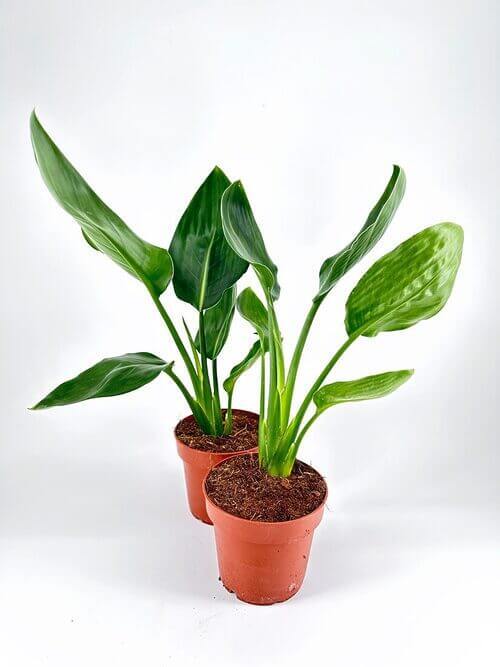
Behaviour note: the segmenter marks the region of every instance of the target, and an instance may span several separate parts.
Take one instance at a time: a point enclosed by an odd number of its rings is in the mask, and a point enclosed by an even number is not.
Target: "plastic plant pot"
[[[206,451],[190,447],[181,441],[176,434],[179,423],[174,430],[174,436],[176,441],[178,453],[183,462],[184,467],[186,490],[189,508],[194,517],[211,526],[212,522],[207,512],[203,488],[204,481],[208,473],[214,466],[228,458],[240,454],[255,452],[256,448],[234,452],[218,452]],[[258,419],[258,415],[252,412],[243,410],[233,409],[233,414],[244,414],[249,415]],[[195,419],[191,415],[190,419]]]
[[[237,598],[245,602],[260,605],[267,605],[287,600],[298,592],[305,577],[314,531],[322,519],[327,496],[313,512],[297,519],[281,522],[266,522],[243,519],[226,512],[211,501],[203,484],[207,513],[214,526],[219,572],[223,584],[228,591],[236,594]]]

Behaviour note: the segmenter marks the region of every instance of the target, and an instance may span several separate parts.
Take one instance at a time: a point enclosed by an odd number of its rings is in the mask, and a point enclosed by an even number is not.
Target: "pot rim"
[[[181,422],[190,417],[194,417],[195,416],[191,413],[179,420],[173,430],[174,437],[177,443],[190,451],[199,453],[201,455],[229,455],[231,456],[239,454],[254,453],[257,449],[257,447],[253,447],[245,450],[241,450],[232,452],[216,450],[207,450],[199,449],[195,447],[191,447],[184,442],[177,434],[177,429],[181,423]],[[233,413],[246,414],[254,416],[258,419],[260,418],[259,414],[249,410],[235,408],[231,409]]]
[[[226,461],[220,461],[210,468],[203,480],[202,488],[206,503],[219,512],[240,523],[240,525],[249,525],[254,526],[258,525],[267,526],[289,526],[310,518],[315,516],[316,514],[323,513],[328,497],[328,484],[322,474],[321,476],[325,482],[326,488],[325,496],[321,504],[311,512],[300,517],[285,521],[272,521],[251,520],[242,518],[228,512],[217,505],[210,499],[206,490],[206,482],[208,477],[214,468]],[[257,452],[254,450],[243,451],[235,453],[231,458],[242,455],[254,454]],[[309,466],[316,472],[319,472],[313,466]]]

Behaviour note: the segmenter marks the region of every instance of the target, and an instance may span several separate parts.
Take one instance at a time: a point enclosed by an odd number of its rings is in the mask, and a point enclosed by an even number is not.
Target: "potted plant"
[[[254,344],[245,358],[233,368],[224,385],[227,395],[227,409],[221,410],[217,360],[228,336],[235,308],[237,281],[248,269],[248,262],[232,250],[222,231],[220,205],[222,194],[231,182],[217,166],[198,189],[177,226],[168,251],[143,241],[95,193],[53,142],[33,112],[31,119],[31,136],[36,160],[45,183],[57,201],[79,224],[84,238],[92,248],[103,253],[144,284],[167,329],[187,372],[190,386],[174,371],[174,363],[147,352],[132,353],[104,359],[72,379],[58,386],[34,406],[35,410],[69,404],[93,398],[123,394],[135,390],[164,373],[175,383],[187,402],[192,414],[180,422],[175,429],[178,451],[184,463],[188,499],[191,511],[199,519],[208,522],[201,482],[212,465],[237,452],[252,450],[257,444],[258,415],[231,407],[236,380],[262,355],[262,344]],[[168,313],[160,298],[171,282],[178,297],[195,308],[198,315],[198,333],[193,337],[184,319],[184,339]]]
[[[398,370],[347,381],[324,383],[338,361],[360,336],[374,337],[380,333],[405,329],[438,313],[449,298],[460,263],[463,243],[463,229],[456,224],[442,223],[424,229],[381,258],[364,274],[347,299],[345,315],[346,340],[327,362],[294,411],[292,404],[299,366],[306,341],[319,307],[337,282],[375,245],[387,228],[404,194],[405,178],[403,171],[395,165],[390,181],[360,232],[348,246],[325,261],[320,269],[319,286],[297,341],[290,363],[286,366],[275,304],[280,292],[276,266],[270,258],[241,183],[237,181],[225,191],[222,200],[222,222],[226,240],[236,254],[252,265],[262,288],[264,304],[249,287],[239,295],[237,305],[240,314],[251,323],[259,337],[262,351],[269,349],[269,355],[261,357],[261,380],[258,454],[244,454],[218,464],[208,474],[204,486],[208,513],[214,524],[220,574],[223,584],[241,600],[258,604],[268,604],[286,600],[298,591],[303,581],[314,530],[321,520],[327,493],[326,483],[320,474],[297,458],[299,448],[305,436],[318,417],[329,408],[346,402],[374,399],[391,393],[411,377],[413,370]]]

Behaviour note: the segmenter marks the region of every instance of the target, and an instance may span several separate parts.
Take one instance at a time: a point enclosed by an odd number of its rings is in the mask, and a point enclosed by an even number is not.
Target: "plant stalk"
[[[290,415],[292,404],[293,396],[298,370],[305,345],[307,339],[313,322],[322,300],[313,302],[311,307],[307,315],[301,331],[291,360],[289,369],[286,380],[283,404],[284,406],[284,419],[288,422]]]
[[[168,329],[175,344],[184,362],[196,394],[198,395],[199,389],[199,379],[197,375],[196,370],[184,344],[177,331],[171,319],[156,293],[150,285],[146,285],[155,305]]]

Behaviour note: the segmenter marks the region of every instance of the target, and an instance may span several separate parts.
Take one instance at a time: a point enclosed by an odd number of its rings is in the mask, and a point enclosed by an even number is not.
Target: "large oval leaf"
[[[238,310],[242,317],[253,325],[261,340],[266,339],[269,333],[268,320],[268,314],[264,305],[252,289],[249,287],[243,290],[238,297],[237,302]]]
[[[322,387],[314,394],[313,399],[319,413],[332,406],[342,403],[369,400],[386,396],[394,391],[407,381],[408,381],[413,374],[413,370],[401,370],[378,374],[361,378],[356,380],[335,382]]]
[[[113,396],[130,392],[152,381],[164,370],[172,365],[152,354],[144,352],[131,353],[111,358],[105,358],[90,368],[84,371],[74,378],[61,384],[31,409],[35,410],[71,404],[95,398]]]
[[[347,301],[345,324],[349,336],[360,330],[364,336],[374,336],[383,331],[401,330],[412,326],[421,320],[430,318],[442,309],[450,296],[461,259],[463,240],[463,229],[454,223],[442,223],[427,228],[407,240],[376,262],[364,275],[352,291]]]
[[[320,270],[320,289],[312,301],[318,301],[324,298],[341,278],[372,249],[385,232],[395,213],[404,195],[406,182],[404,171],[398,166],[394,164],[392,175],[382,195],[370,213],[363,227],[353,241],[340,252],[325,260]]]
[[[268,255],[262,236],[254,217],[247,197],[241,182],[237,181],[227,188],[222,199],[222,225],[227,242],[240,257],[252,265],[257,274],[264,289],[270,294],[271,298],[275,300],[279,297],[280,289],[277,279],[277,268]]]
[[[132,275],[150,286],[158,296],[166,289],[172,277],[173,268],[171,258],[165,249],[147,243],[137,236],[95,193],[65,157],[46,132],[33,111],[31,118],[31,137],[36,160],[45,183],[56,200],[79,224],[85,238],[93,248],[101,251]]]
[[[203,313],[205,334],[206,354],[209,359],[214,359],[218,357],[227,340],[231,324],[233,318],[236,301],[236,285],[225,291],[221,300],[214,306],[207,310]],[[197,351],[201,353],[199,332],[198,332],[195,339],[195,344]]]
[[[179,298],[200,310],[210,308],[219,302],[224,292],[235,284],[248,267],[248,262],[237,255],[227,243],[222,230],[221,219],[221,199],[224,191],[231,183],[220,168],[215,167],[197,191],[187,208],[176,228],[169,250],[173,260],[175,269],[173,282],[175,291]]]

